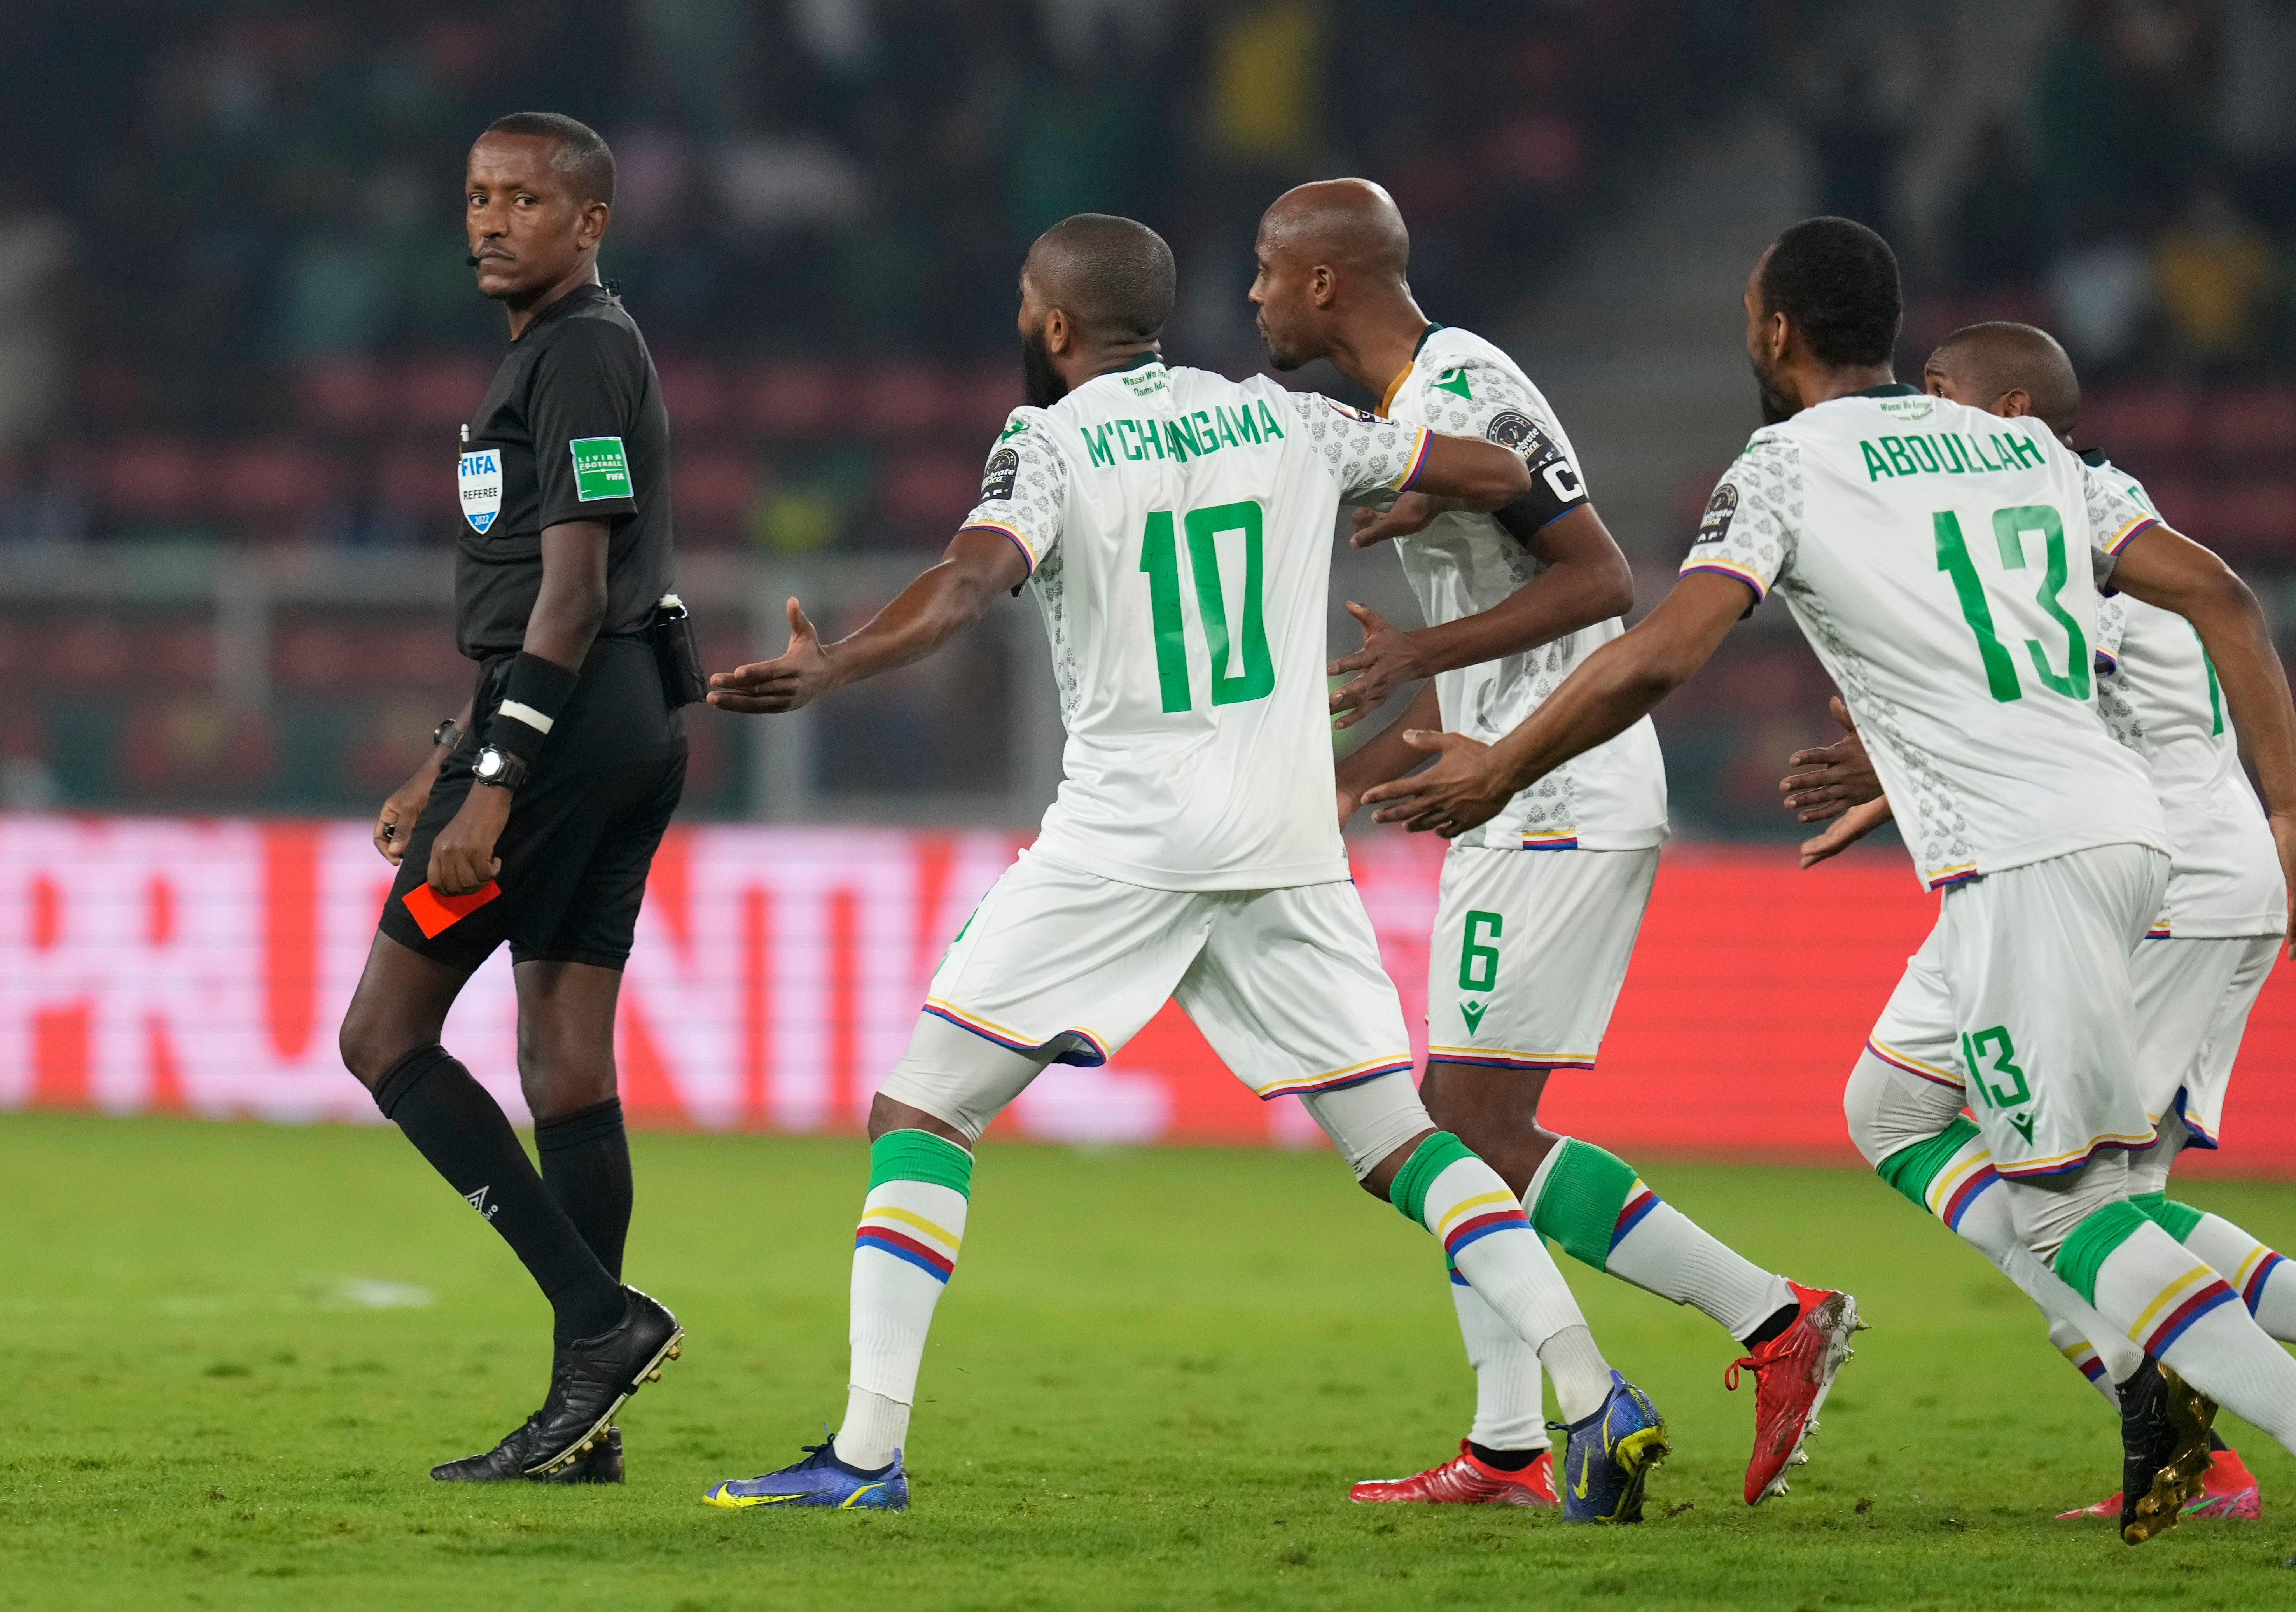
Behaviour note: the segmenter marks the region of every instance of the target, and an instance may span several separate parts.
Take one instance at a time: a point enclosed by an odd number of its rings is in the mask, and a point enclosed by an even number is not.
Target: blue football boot
[[[890,1467],[873,1474],[859,1471],[835,1459],[832,1442],[806,1447],[806,1460],[752,1479],[722,1481],[704,1495],[706,1504],[728,1510],[783,1505],[821,1508],[905,1510],[908,1504],[908,1479],[898,1451]]]
[[[1566,1523],[1636,1523],[1642,1521],[1644,1489],[1649,1471],[1670,1452],[1664,1420],[1646,1395],[1613,1370],[1611,1392],[1597,1412],[1562,1429],[1568,1433],[1562,1502]]]

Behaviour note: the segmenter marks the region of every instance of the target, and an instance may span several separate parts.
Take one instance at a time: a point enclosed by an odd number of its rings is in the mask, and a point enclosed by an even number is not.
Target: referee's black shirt
[[[668,473],[669,430],[658,378],[642,336],[617,297],[595,283],[578,287],[540,313],[514,342],[472,421],[457,460],[463,518],[456,576],[457,642],[463,654],[479,660],[520,651],[541,582],[540,533],[552,524],[601,519],[611,527],[607,574],[608,606],[600,637],[638,634],[672,581],[673,538]]]

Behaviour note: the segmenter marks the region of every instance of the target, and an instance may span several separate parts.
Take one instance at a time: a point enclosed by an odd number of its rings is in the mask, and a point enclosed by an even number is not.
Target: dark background
[[[459,226],[462,153],[493,116],[536,107],[582,117],[615,144],[623,188],[603,260],[655,348],[674,415],[678,533],[713,665],[764,653],[780,592],[798,587],[832,627],[863,614],[946,541],[1016,387],[1013,275],[1029,239],[1078,209],[1135,214],[1173,241],[1184,282],[1170,355],[1236,373],[1264,364],[1243,299],[1258,213],[1292,182],[1355,172],[1389,185],[1414,229],[1414,286],[1428,312],[1507,345],[1555,401],[1651,602],[1663,588],[1707,488],[1755,421],[1735,297],[1754,254],[1784,222],[1821,209],[1859,217],[1900,245],[1910,295],[1903,371],[1970,317],[2023,317],[2055,329],[2080,361],[2093,401],[2087,435],[2144,477],[2170,519],[2232,558],[2277,611],[2296,535],[2296,0],[1885,5],[1758,0],[519,0],[496,4],[16,3],[0,24],[0,805],[365,812],[404,774],[465,683],[439,610],[455,515],[451,450],[503,348],[501,314],[472,291]],[[1051,776],[1033,622],[1021,618],[876,688],[839,697],[797,744],[696,712],[696,814],[1028,820]],[[1774,607],[1662,715],[1679,828],[1694,835],[1792,832],[1770,801],[1783,752],[1824,735],[1824,678]],[[1390,557],[1344,555],[1336,592],[1410,615]],[[1345,392],[1327,370],[1291,380]]]

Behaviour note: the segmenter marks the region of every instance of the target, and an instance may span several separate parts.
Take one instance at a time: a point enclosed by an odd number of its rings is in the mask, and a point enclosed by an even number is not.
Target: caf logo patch
[[[457,472],[459,498],[464,517],[473,530],[483,536],[496,520],[503,503],[503,479],[500,454],[492,448],[479,448],[459,454]]]
[[[1496,414],[1487,426],[1487,438],[1492,442],[1522,452],[1534,441],[1544,444],[1544,438],[1534,421],[1519,412],[1509,410]]]
[[[1008,500],[1014,491],[1020,462],[1017,452],[1010,447],[1000,447],[990,457],[984,470],[980,495],[983,502]]]
[[[1737,488],[1726,482],[1718,487],[1707,507],[1695,539],[1695,544],[1703,544],[1720,542],[1726,537],[1738,503]]]

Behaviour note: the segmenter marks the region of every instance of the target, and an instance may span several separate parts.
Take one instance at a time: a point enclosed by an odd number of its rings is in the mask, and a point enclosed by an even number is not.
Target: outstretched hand
[[[1800,847],[1800,867],[1805,871],[1849,847],[1894,815],[1891,806],[1885,796],[1848,808],[1837,816],[1818,834],[1802,842]]]
[[[1340,716],[1334,726],[1345,730],[1374,712],[1397,688],[1431,675],[1418,638],[1408,630],[1396,627],[1374,611],[1351,601],[1345,607],[1363,629],[1364,645],[1358,652],[1332,660],[1326,668],[1329,676],[1359,674],[1330,696],[1330,710]]]
[[[1457,732],[1409,730],[1401,737],[1412,749],[1437,754],[1440,759],[1426,770],[1365,790],[1362,804],[1378,806],[1374,821],[1405,823],[1413,832],[1434,831],[1449,839],[1488,821],[1504,806],[1513,791],[1497,776],[1488,745]]]
[[[1795,811],[1800,822],[1816,822],[1837,817],[1851,807],[1877,799],[1883,790],[1848,707],[1838,694],[1830,700],[1830,710],[1846,736],[1835,744],[1796,751],[1789,759],[1789,766],[1806,770],[1789,773],[1779,785],[1785,808]]]
[[[743,666],[732,672],[712,674],[708,702],[714,707],[739,714],[778,714],[796,710],[834,687],[834,668],[815,627],[793,596],[785,604],[791,635],[783,654],[774,659]]]
[[[1407,492],[1399,495],[1385,513],[1358,507],[1354,513],[1354,528],[1350,537],[1351,546],[1360,549],[1423,530],[1437,515],[1464,506],[1460,501],[1422,493]]]

